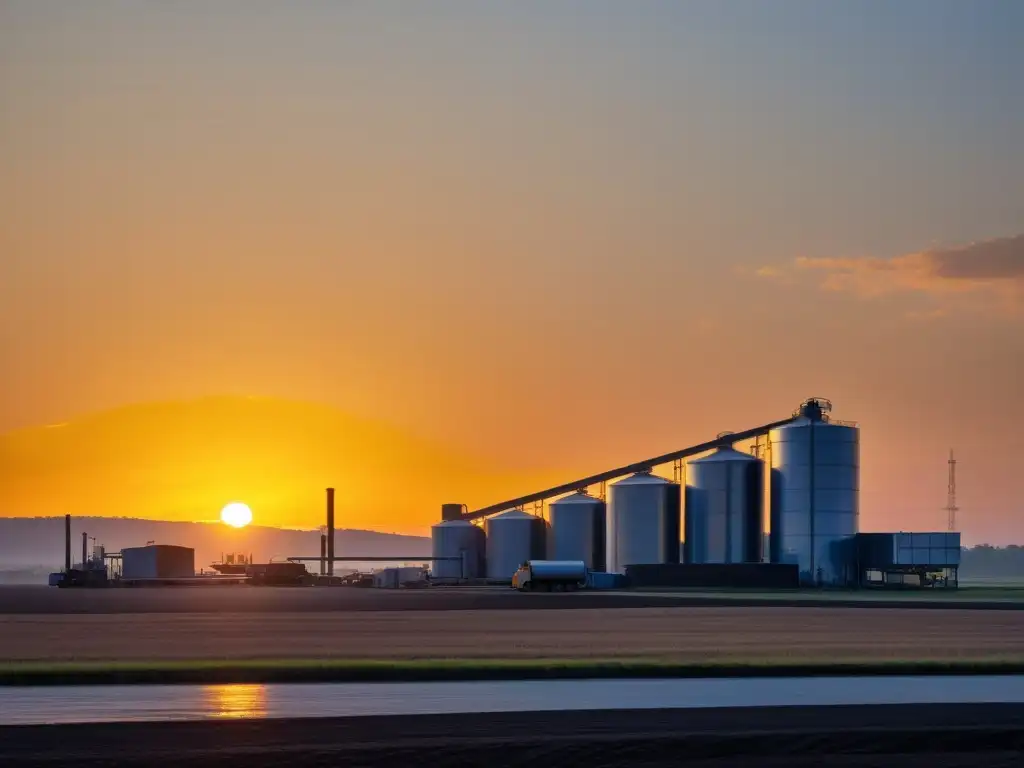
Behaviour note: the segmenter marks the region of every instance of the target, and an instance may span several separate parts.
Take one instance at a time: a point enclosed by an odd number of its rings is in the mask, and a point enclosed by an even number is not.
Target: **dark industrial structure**
[[[956,532],[902,533],[859,533],[855,538],[852,555],[857,585],[867,587],[910,587],[931,586],[958,587],[958,572],[961,559],[961,534]]]
[[[799,572],[797,566],[789,564],[753,563],[676,563],[672,564],[661,564],[627,565],[625,571],[626,582],[633,588],[657,587],[720,588],[724,587],[741,588],[784,589],[799,587]]]
[[[335,511],[334,502],[335,488],[327,488],[327,518],[326,523],[327,527],[326,536],[326,571],[328,575],[333,575],[334,571],[335,539]]]

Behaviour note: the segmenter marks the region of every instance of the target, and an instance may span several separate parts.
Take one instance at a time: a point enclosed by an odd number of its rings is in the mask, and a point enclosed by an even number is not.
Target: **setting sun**
[[[222,510],[220,515],[221,521],[232,527],[239,528],[246,526],[252,521],[252,512],[248,505],[240,502],[233,502],[226,505]]]

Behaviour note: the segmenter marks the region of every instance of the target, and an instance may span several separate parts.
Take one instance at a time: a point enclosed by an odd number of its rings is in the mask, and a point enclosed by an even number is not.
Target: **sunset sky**
[[[0,433],[12,432],[0,446],[0,515],[62,514],[83,477],[93,477],[88,504],[111,514],[202,517],[215,496],[246,499],[259,475],[258,523],[318,526],[322,486],[350,481],[360,442],[337,452],[332,435],[311,441],[287,475],[313,506],[275,501],[261,467],[281,450],[271,437],[294,403],[311,403],[347,418],[395,427],[418,451],[374,454],[380,483],[405,487],[406,463],[448,451],[444,486],[417,480],[387,521],[357,518],[366,527],[420,532],[445,500],[488,503],[528,482],[598,471],[785,416],[808,395],[832,398],[836,417],[862,423],[862,529],[943,529],[947,450],[957,450],[965,541],[1024,542],[1024,4],[1017,0],[585,2],[267,2],[165,3],[4,0],[0,7]],[[173,430],[173,403],[220,394],[274,398],[273,426],[218,455],[205,432],[180,445],[181,465],[224,462],[216,488],[190,500],[164,450],[158,484],[123,498],[116,466],[96,476],[96,445],[125,439],[123,409],[54,444],[37,428],[145,402],[168,409],[118,450],[121,463]],[[314,418],[307,413],[286,426],[297,434]]]

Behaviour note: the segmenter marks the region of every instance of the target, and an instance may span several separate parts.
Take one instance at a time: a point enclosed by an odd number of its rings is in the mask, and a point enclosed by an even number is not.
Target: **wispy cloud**
[[[848,293],[864,298],[896,294],[920,294],[943,300],[968,297],[998,302],[1002,308],[1024,309],[1024,235],[1009,237],[980,241],[957,247],[938,248],[886,258],[872,257],[802,257],[785,266],[769,265],[756,270],[755,274],[770,279],[812,273],[820,274],[819,286],[825,290]],[[938,315],[934,312],[917,313],[916,319],[932,319]]]

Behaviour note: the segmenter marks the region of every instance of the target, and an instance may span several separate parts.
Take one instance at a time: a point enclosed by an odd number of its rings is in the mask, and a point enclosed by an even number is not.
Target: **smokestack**
[[[83,531],[82,536],[82,559],[81,561],[83,570],[85,569],[87,560],[87,542],[88,536],[87,532]]]
[[[65,572],[69,572],[71,568],[71,515],[66,513],[65,520]]]
[[[333,575],[334,569],[334,542],[335,526],[334,503],[334,488],[327,488],[327,545],[326,549],[327,553],[327,571],[328,575]]]
[[[320,534],[320,566],[319,571],[320,575],[325,575],[326,571],[327,542],[327,538],[326,534]]]

